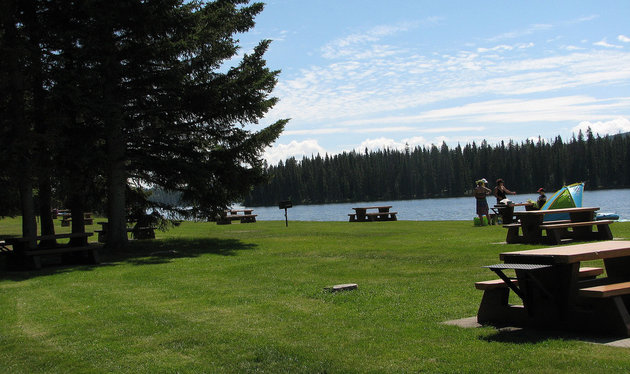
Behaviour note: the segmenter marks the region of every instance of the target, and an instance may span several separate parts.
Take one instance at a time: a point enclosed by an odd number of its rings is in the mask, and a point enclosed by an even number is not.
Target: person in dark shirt
[[[505,187],[504,182],[504,181],[500,178],[496,180],[496,185],[494,189],[494,196],[495,196],[497,200],[497,204],[500,204],[502,200],[506,199],[506,194],[516,195],[516,192],[513,192],[509,190]]]
[[[546,202],[547,198],[546,199],[545,191],[543,188],[539,188],[537,192],[539,193],[539,196],[536,203],[538,209],[541,209]]]

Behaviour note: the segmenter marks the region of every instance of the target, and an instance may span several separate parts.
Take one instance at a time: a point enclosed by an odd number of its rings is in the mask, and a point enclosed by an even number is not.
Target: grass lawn
[[[262,221],[252,224],[224,225],[187,222],[167,232],[157,232],[158,240],[132,242],[128,251],[121,254],[103,253],[100,266],[47,267],[37,272],[0,272],[0,373],[101,373],[112,372],[141,373],[238,373],[249,372],[274,373],[528,372],[537,373],[574,372],[630,372],[630,349],[595,345],[553,334],[540,337],[529,332],[503,333],[489,327],[467,329],[441,324],[443,321],[475,316],[482,294],[473,287],[473,282],[497,277],[480,266],[499,262],[498,253],[537,247],[501,244],[507,232],[501,226],[473,227],[471,222],[427,222],[407,221],[366,223],[330,222],[303,222]],[[332,294],[324,291],[324,287],[342,283],[358,283],[359,290]],[[19,221],[15,219],[0,220],[0,234],[19,234]],[[630,238],[630,222],[611,225],[614,237]]]

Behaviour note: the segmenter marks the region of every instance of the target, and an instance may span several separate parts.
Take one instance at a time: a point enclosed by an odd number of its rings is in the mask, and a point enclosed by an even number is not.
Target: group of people
[[[481,222],[483,222],[483,216],[486,216],[488,223],[492,222],[489,213],[489,208],[486,197],[492,193],[496,198],[498,204],[503,204],[505,199],[507,199],[507,195],[516,195],[516,192],[508,190],[505,185],[503,179],[500,178],[496,180],[496,185],[492,191],[486,185],[488,182],[484,177],[476,182],[476,186],[474,190],[474,196],[476,200],[476,212]],[[545,192],[543,188],[538,189],[539,196],[536,204],[539,210],[545,203],[546,199]]]

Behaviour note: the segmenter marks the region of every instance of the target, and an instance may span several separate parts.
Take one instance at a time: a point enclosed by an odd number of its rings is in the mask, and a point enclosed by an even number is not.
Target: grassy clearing
[[[101,266],[48,267],[38,272],[2,272],[0,276],[0,372],[23,373],[54,372],[126,372],[135,373],[180,372],[355,373],[372,372],[627,372],[630,368],[628,349],[600,346],[552,335],[542,337],[524,333],[500,333],[491,328],[467,329],[444,325],[439,322],[475,315],[482,294],[472,286],[475,281],[494,278],[482,265],[498,262],[499,252],[536,247],[498,244],[505,239],[505,230],[499,226],[478,228],[467,222],[416,222],[410,221],[361,223],[333,222],[290,222],[288,229],[283,222],[264,221],[253,224],[220,225],[188,222],[166,233],[158,233],[158,241],[134,242],[125,254],[104,254]],[[333,294],[324,292],[323,287],[350,282],[360,284],[357,291]],[[0,221],[0,234],[19,233],[19,221],[8,219]],[[613,223],[613,236],[630,238],[630,223]]]

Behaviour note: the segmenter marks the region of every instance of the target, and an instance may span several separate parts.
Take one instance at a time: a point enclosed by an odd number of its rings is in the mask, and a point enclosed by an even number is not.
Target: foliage
[[[125,195],[131,184],[158,187],[170,192],[178,192],[183,202],[192,207],[196,216],[209,217],[235,200],[243,198],[253,185],[263,180],[262,150],[271,144],[283,130],[286,120],[280,120],[258,131],[249,130],[278,102],[271,94],[279,73],[266,67],[264,55],[271,41],[264,40],[239,61],[235,58],[240,50],[235,36],[254,27],[254,17],[263,10],[263,4],[240,0],[195,1],[165,0],[154,1],[128,0],[115,2],[100,0],[51,2],[42,0],[6,0],[0,10],[0,88],[5,94],[0,99],[0,160],[5,168],[0,185],[10,184],[5,191],[14,194],[6,199],[16,203],[0,205],[0,214],[13,214],[19,200],[25,221],[34,224],[33,191],[38,189],[42,211],[50,211],[52,201],[59,200],[81,218],[83,210],[105,211],[111,221],[109,241],[126,238],[124,230],[125,213],[133,204]]]
[[[585,181],[587,189],[604,188],[617,188],[630,186],[630,137],[620,135],[608,137],[594,136],[589,129],[585,137],[580,133],[565,143],[559,136],[551,142],[539,140],[535,142],[529,140],[520,144],[510,141],[506,144],[502,142],[493,147],[484,141],[479,145],[473,143],[451,149],[444,143],[440,146],[419,147],[402,151],[389,149],[361,153],[349,152],[333,155],[304,157],[300,162],[292,158],[273,166],[268,167],[269,183],[257,186],[245,201],[246,206],[274,205],[279,201],[289,198],[300,204],[407,199],[463,196],[471,193],[476,179],[486,177],[492,186],[497,178],[503,178],[511,191],[532,192],[543,186],[548,192],[574,182]]]
[[[470,372],[474,373],[629,372],[630,362],[626,349],[593,344],[559,332],[499,331],[489,327],[469,329],[445,325],[444,321],[475,316],[482,294],[472,286],[475,281],[497,278],[492,272],[480,266],[496,263],[500,252],[532,248],[537,246],[492,244],[505,240],[505,230],[499,226],[473,227],[472,222],[375,222],[367,225],[344,222],[292,222],[288,229],[282,221],[261,221],[254,224],[220,226],[213,223],[187,222],[165,233],[157,233],[159,240],[130,242],[129,251],[119,255],[105,254],[102,266],[49,267],[38,272],[0,273],[0,344],[0,373],[94,372],[141,373],[171,372],[194,373],[339,373]],[[324,291],[327,286],[343,283],[358,283],[357,291],[331,294]],[[630,237],[630,223],[620,222],[611,225],[615,237]],[[0,232],[7,232],[9,223],[19,232],[18,220],[1,220]]]

